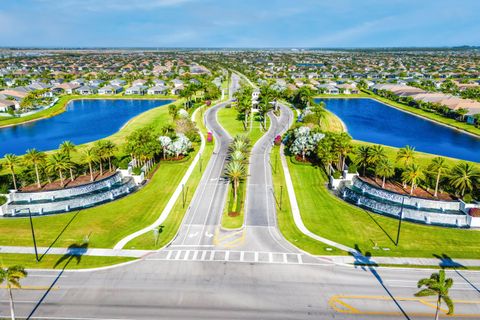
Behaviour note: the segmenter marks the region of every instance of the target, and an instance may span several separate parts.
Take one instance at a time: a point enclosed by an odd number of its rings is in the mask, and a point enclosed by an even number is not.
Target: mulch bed
[[[91,183],[90,179],[90,175],[88,172],[87,175],[83,175],[81,176],[75,177],[74,181],[70,181],[69,174],[65,177],[64,182],[64,188],[61,187],[60,180],[54,181],[51,183],[42,184],[41,188],[38,188],[36,183],[19,189],[19,192],[30,192],[47,191],[63,189],[69,187],[73,187],[87,184]],[[99,172],[94,173],[94,182],[111,176],[115,174],[115,171],[110,172],[106,171],[101,177]]]
[[[301,155],[295,155],[295,159],[297,162],[304,163],[311,163],[311,161],[307,158],[309,157],[305,157],[305,159],[303,159]]]
[[[422,198],[434,200],[452,201],[457,199],[449,194],[442,192],[438,191],[437,197],[434,197],[434,189],[429,190],[429,191],[421,187],[417,187],[413,192],[412,196]],[[394,181],[390,181],[386,180],[384,189],[400,194],[410,196],[410,187],[403,188],[403,184]],[[360,179],[370,184],[382,188],[382,179],[378,178],[376,179],[372,177],[360,177]]]
[[[240,213],[238,212],[229,212],[228,215],[230,217],[236,217],[240,215]]]

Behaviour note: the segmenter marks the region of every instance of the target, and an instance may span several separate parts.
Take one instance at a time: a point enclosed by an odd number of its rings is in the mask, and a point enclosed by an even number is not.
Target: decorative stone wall
[[[459,211],[460,209],[460,201],[446,201],[432,200],[398,194],[384,189],[378,188],[367,183],[363,181],[357,177],[353,179],[353,186],[361,190],[363,194],[367,194],[393,202],[409,207],[434,209],[442,211],[448,210]]]
[[[76,196],[93,192],[97,190],[108,188],[122,181],[122,175],[120,172],[116,172],[115,174],[107,178],[84,185],[61,189],[49,191],[31,192],[13,192],[9,194],[9,200],[12,202],[18,202],[22,201],[33,202],[43,200],[51,201],[55,201],[55,199],[61,199]]]

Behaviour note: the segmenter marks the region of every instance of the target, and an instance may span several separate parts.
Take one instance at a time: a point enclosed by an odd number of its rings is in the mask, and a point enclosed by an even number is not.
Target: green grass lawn
[[[61,269],[65,267],[65,269],[76,269],[97,268],[122,263],[135,260],[135,258],[125,257],[113,257],[91,256],[82,256],[78,259],[75,257],[67,258],[61,255],[47,255],[42,258],[40,262],[36,262],[35,255],[31,254],[0,254],[0,266],[7,267],[15,265],[21,265],[26,268],[31,269]]]
[[[168,244],[175,236],[182,221],[189,205],[200,182],[202,176],[214,149],[214,143],[208,143],[207,141],[201,160],[197,164],[184,189],[185,191],[185,205],[181,195],[178,199],[169,215],[160,228],[160,231],[156,240],[153,231],[140,236],[130,241],[125,247],[128,249],[146,249],[148,250],[161,248]],[[202,134],[206,135],[207,131],[203,123],[203,112],[198,111],[196,115],[196,123]]]
[[[407,222],[402,223],[399,246],[395,247],[394,243],[397,235],[398,220],[378,215],[349,204],[331,194],[326,187],[327,179],[322,169],[308,164],[298,164],[289,159],[288,163],[301,213],[304,223],[309,230],[318,235],[351,247],[358,245],[363,252],[370,251],[375,256],[433,257],[434,254],[446,254],[451,257],[458,258],[480,258],[480,232],[476,230],[469,230],[429,226]],[[312,244],[307,250],[313,253],[321,251]],[[293,228],[290,221],[287,225],[289,230]],[[382,249],[374,250],[375,245]],[[291,236],[289,240],[296,237]]]
[[[286,187],[283,169],[280,160],[280,148],[276,145],[272,150],[271,154],[272,164],[272,174],[275,198],[276,202],[277,216],[278,226],[281,232],[286,239],[299,248],[312,254],[318,255],[337,254],[341,254],[340,250],[331,247],[332,251],[327,251],[328,246],[305,235],[296,227],[293,217]]]

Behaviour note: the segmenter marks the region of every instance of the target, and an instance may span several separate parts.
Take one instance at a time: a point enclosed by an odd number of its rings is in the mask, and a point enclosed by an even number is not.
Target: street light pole
[[[400,237],[401,226],[403,218],[403,213],[404,199],[406,198],[402,198],[401,210],[400,212],[399,223],[397,233],[397,237],[396,241],[395,246],[398,246]]]
[[[33,223],[31,211],[32,210],[28,209],[29,211],[29,217],[31,229],[32,236],[34,247],[36,259],[37,262],[39,262],[38,252],[37,248],[35,235]]]

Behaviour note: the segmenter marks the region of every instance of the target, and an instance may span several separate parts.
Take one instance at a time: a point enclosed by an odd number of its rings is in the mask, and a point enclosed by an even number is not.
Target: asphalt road
[[[318,259],[299,251],[281,237],[276,228],[274,199],[271,193],[271,169],[268,155],[274,136],[286,128],[293,115],[283,107],[280,119],[270,114],[272,126],[268,132],[253,148],[248,185],[248,196],[245,229],[226,235],[243,240],[227,247],[224,241],[215,241],[215,233],[220,220],[226,189],[226,181],[221,180],[229,136],[216,122],[216,112],[224,105],[217,105],[204,114],[208,128],[214,132],[217,148],[209,163],[176,239],[169,248],[133,263],[103,270],[78,272],[68,271],[31,271],[29,277],[22,282],[24,289],[14,291],[18,316],[45,319],[348,319],[431,319],[434,313],[433,299],[417,299],[413,297],[417,280],[430,275],[430,270],[371,268],[336,265],[326,258]],[[448,271],[455,283],[450,295],[456,302],[456,318],[480,319],[480,272]],[[0,290],[0,318],[8,316],[8,298],[6,290]]]

